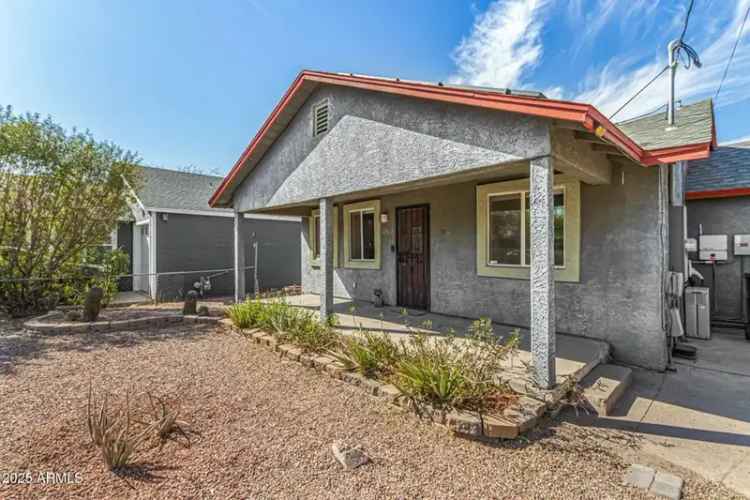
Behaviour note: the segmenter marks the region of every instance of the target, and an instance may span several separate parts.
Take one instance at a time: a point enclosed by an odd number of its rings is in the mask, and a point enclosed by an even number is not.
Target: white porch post
[[[553,191],[554,179],[554,168],[552,158],[546,157],[530,161],[530,223],[531,259],[530,282],[531,330],[531,347],[533,370],[537,382],[542,388],[549,389],[556,384],[555,362],[556,346],[555,340],[554,255],[554,219],[553,215],[554,203]]]
[[[333,291],[334,243],[333,239],[334,215],[333,205],[330,198],[322,198],[319,203],[320,219],[320,268],[323,280],[321,288],[320,301],[320,315],[321,321],[326,321],[333,312]]]
[[[235,210],[234,217],[234,273],[235,303],[244,302],[246,293],[245,278],[245,240],[243,228],[243,214]]]

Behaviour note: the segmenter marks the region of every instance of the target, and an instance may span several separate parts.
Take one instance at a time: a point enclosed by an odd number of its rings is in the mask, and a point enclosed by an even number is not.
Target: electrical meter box
[[[704,234],[699,236],[699,260],[704,261],[726,261],[728,256],[728,235],[712,235]]]
[[[750,234],[734,234],[734,255],[750,255]]]

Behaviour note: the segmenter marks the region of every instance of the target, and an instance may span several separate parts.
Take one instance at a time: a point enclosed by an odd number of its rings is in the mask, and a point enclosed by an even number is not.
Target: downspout
[[[661,326],[665,336],[667,369],[672,364],[671,352],[672,342],[671,331],[671,320],[669,306],[667,299],[668,282],[670,265],[669,232],[669,215],[668,211],[669,197],[669,173],[670,165],[662,164],[658,166],[658,219],[661,268],[660,293],[661,319]]]

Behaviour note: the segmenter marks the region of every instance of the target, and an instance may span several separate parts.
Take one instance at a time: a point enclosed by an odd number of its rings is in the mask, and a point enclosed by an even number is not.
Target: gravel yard
[[[0,472],[80,472],[79,484],[53,485],[0,485],[0,498],[48,497],[219,498],[449,498],[648,498],[644,493],[622,486],[622,473],[628,465],[616,450],[637,445],[634,437],[620,432],[586,429],[567,423],[554,423],[526,440],[490,445],[455,438],[441,427],[429,425],[353,387],[285,360],[233,333],[226,333],[211,325],[182,325],[151,331],[45,336],[19,330],[15,323],[0,323]],[[182,416],[197,432],[189,449],[173,441],[144,450],[136,460],[136,467],[121,476],[104,470],[98,451],[90,442],[85,424],[87,393],[90,379],[94,387],[120,393],[132,385],[137,390],[182,394]],[[373,461],[353,471],[343,471],[329,449],[337,438],[362,446]],[[730,494],[707,481],[682,473],[686,481],[685,498],[725,498]]]

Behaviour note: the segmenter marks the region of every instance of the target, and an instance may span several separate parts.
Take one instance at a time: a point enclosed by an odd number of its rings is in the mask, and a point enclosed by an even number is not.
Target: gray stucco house
[[[728,257],[713,264],[701,260],[698,254],[691,255],[695,267],[705,278],[705,284],[712,292],[712,316],[715,321],[748,323],[747,297],[748,293],[745,274],[750,272],[750,256],[737,253],[735,240],[742,235],[750,235],[750,140],[720,145],[709,159],[689,162],[687,181],[687,225],[688,237],[699,239],[700,235],[727,235]]]
[[[211,208],[206,202],[223,178],[151,167],[139,167],[140,186],[134,193],[129,215],[121,220],[112,236],[113,247],[123,249],[130,257],[130,273],[136,276],[119,280],[120,291],[141,291],[149,294],[153,299],[163,300],[180,298],[203,278],[209,278],[210,289],[203,288],[202,293],[208,296],[234,296],[234,273],[222,270],[233,269],[234,255],[233,214],[231,210]],[[241,221],[247,235],[242,247],[250,266],[254,262],[253,245],[256,241],[259,246],[258,282],[262,289],[277,288],[300,283],[299,217],[284,217],[247,214]],[[246,270],[249,283],[253,283],[253,270]]]
[[[670,242],[671,182],[680,187],[681,160],[707,158],[715,143],[711,101],[680,108],[675,126],[667,128],[664,117],[647,117],[616,126],[589,104],[547,99],[541,93],[436,84],[348,74],[302,71],[210,199],[211,206],[233,208],[236,222],[246,213],[301,216],[302,290],[321,294],[321,314],[330,314],[334,296],[371,301],[378,291],[386,303],[464,317],[488,316],[500,323],[530,327],[534,368],[540,385],[551,386],[554,376],[555,331],[607,340],[618,360],[662,370],[668,361],[665,292],[667,273],[683,259],[672,259]],[[675,204],[681,204],[682,191],[675,194]]]

